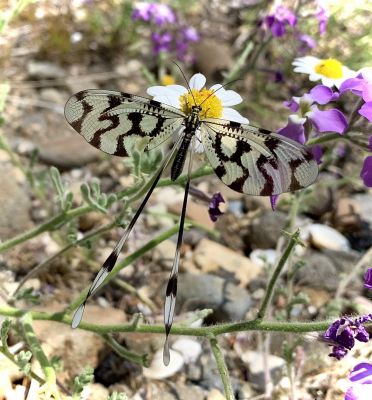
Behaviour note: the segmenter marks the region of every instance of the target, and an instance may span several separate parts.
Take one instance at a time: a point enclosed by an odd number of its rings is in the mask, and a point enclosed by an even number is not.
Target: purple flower
[[[191,42],[196,42],[200,40],[200,36],[195,28],[191,27],[185,27],[181,29],[182,38],[184,41]]]
[[[318,19],[319,23],[319,29],[320,35],[322,35],[326,32],[328,20],[329,18],[328,14],[325,8],[319,2],[318,5],[318,11],[316,14],[316,18]]]
[[[369,156],[365,158],[362,169],[360,175],[360,176],[364,183],[364,185],[368,187],[372,187],[372,156]]]
[[[275,211],[277,203],[278,200],[280,195],[271,195],[270,198],[270,202],[272,210]]]
[[[265,17],[264,22],[270,29],[273,36],[277,37],[281,37],[285,35],[286,31],[286,25],[295,26],[297,22],[297,19],[294,13],[289,9],[281,5],[279,5],[275,10],[274,14]]]
[[[219,208],[220,202],[225,203],[225,201],[223,197],[220,192],[216,192],[212,197],[212,198],[209,203],[208,213],[209,213],[210,218],[213,222],[217,222],[218,217],[224,214]]]
[[[168,5],[159,3],[153,3],[139,2],[135,4],[135,6],[132,15],[132,20],[142,20],[146,22],[150,21],[154,23],[159,26],[162,26],[166,24],[172,24],[176,22],[176,16],[172,9]]]
[[[306,52],[308,49],[312,49],[316,47],[317,43],[316,43],[315,39],[308,35],[300,32],[296,35],[296,37],[303,45],[303,47],[299,49]]]
[[[151,38],[153,42],[153,50],[155,54],[159,54],[161,52],[166,52],[170,51],[173,38],[172,34],[169,32],[160,33],[156,32],[151,33]]]
[[[369,335],[362,324],[366,322],[372,321],[372,314],[370,314],[365,316],[359,317],[353,320],[348,317],[343,317],[331,324],[327,331],[323,335],[324,340],[333,346],[332,351],[328,356],[334,357],[339,360],[347,354],[347,351],[352,349],[355,344],[355,340],[362,342],[368,342],[369,338]]]
[[[350,381],[354,384],[350,387],[347,391],[345,395],[345,400],[370,400],[372,397],[372,364],[365,362],[356,365],[351,372],[349,376]]]
[[[364,117],[370,122],[372,122],[372,101],[370,101],[365,103],[364,103],[360,109],[359,109],[358,113]]]
[[[317,85],[311,90],[309,94],[305,94],[301,97],[292,97],[292,101],[283,103],[294,112],[301,110],[302,116],[307,118],[318,132],[336,132],[340,134],[343,134],[348,125],[345,115],[340,111],[336,109],[321,110],[313,103],[317,103],[323,105],[338,98],[338,93],[334,93],[331,89],[323,85]]]
[[[305,137],[304,123],[306,122],[306,118],[302,118],[295,114],[293,114],[288,116],[288,122],[286,126],[278,130],[277,133],[293,140],[299,143],[304,144],[306,140]]]

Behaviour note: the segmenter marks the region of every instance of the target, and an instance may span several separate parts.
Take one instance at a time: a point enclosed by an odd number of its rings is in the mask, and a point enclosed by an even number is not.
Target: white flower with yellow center
[[[208,89],[205,87],[206,79],[203,74],[199,73],[193,75],[189,82],[192,93],[186,87],[179,85],[155,86],[148,88],[147,93],[152,96],[154,100],[164,103],[182,110],[188,116],[191,112],[192,106],[197,105],[201,105],[201,110],[199,114],[201,120],[208,118],[218,118],[248,124],[249,120],[241,115],[237,111],[230,107],[238,104],[242,102],[241,96],[233,90],[226,90],[219,84],[214,85]],[[202,152],[203,150],[200,139],[200,133],[198,131],[195,136],[199,139],[196,143],[195,152]]]
[[[321,80],[322,84],[328,87],[336,86],[338,89],[342,82],[349,78],[355,77],[358,73],[345,66],[339,61],[336,59],[331,58],[327,59],[321,59],[311,56],[307,56],[303,57],[297,58],[291,64],[295,66],[294,71],[296,72],[309,74],[309,81],[316,81]]]

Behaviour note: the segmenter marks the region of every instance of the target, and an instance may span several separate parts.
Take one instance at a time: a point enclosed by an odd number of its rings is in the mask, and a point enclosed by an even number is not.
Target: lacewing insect
[[[179,224],[179,232],[173,266],[167,286],[164,309],[164,322],[166,336],[163,355],[164,364],[168,366],[170,359],[168,337],[172,326],[175,309],[180,257],[193,157],[195,140],[200,140],[208,159],[216,174],[222,182],[235,191],[251,195],[268,196],[297,190],[308,186],[314,182],[318,173],[318,168],[309,149],[283,136],[246,124],[215,118],[201,118],[202,103],[197,104],[190,87],[188,88],[194,103],[190,108],[190,113],[185,113],[177,108],[146,98],[121,92],[102,90],[85,90],[75,94],[67,102],[65,108],[65,116],[69,124],[93,146],[109,154],[124,157],[130,156],[137,140],[147,139],[146,151],[153,149],[178,133],[178,139],[152,178],[151,186],[120,240],[99,271],[92,284],[84,301],[75,312],[71,327],[76,328],[81,321],[87,300],[97,291],[112,270],[122,249],[128,238],[130,233],[165,169],[171,164],[171,180],[176,180],[182,172],[188,153],[189,157],[182,209]]]

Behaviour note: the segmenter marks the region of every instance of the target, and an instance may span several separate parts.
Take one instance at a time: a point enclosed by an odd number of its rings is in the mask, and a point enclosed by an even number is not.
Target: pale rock
[[[143,369],[143,373],[145,377],[153,379],[164,379],[168,378],[172,376],[181,370],[184,364],[184,360],[182,355],[178,352],[170,349],[170,362],[168,366],[165,366],[163,362],[163,350],[159,349],[155,354],[149,367]]]
[[[81,396],[81,400],[105,400],[107,399],[109,395],[109,391],[106,387],[99,383],[90,383],[85,387]]]
[[[249,381],[261,391],[264,391],[265,387],[265,377],[264,354],[260,352],[254,351],[245,351],[241,356],[242,361],[248,364],[249,370]],[[275,384],[278,382],[285,367],[286,363],[284,359],[280,357],[268,354],[267,357],[267,363],[273,383]]]
[[[278,256],[276,250],[272,249],[255,249],[250,253],[249,257],[253,263],[254,263],[261,268],[265,267],[268,263],[270,267],[274,266],[277,262],[277,260]]]
[[[349,198],[341,198],[337,203],[336,207],[333,214],[333,219],[335,227],[339,230],[343,232],[353,232],[357,231],[361,228],[362,220],[360,215],[361,213],[361,208],[357,202],[353,199]]]
[[[46,62],[30,60],[27,65],[27,71],[29,76],[33,78],[40,79],[55,79],[64,78],[66,74],[62,68],[56,64],[50,62]]]
[[[186,338],[180,338],[182,339],[178,339],[173,343],[172,348],[173,349],[179,352],[183,357],[186,364],[192,363],[196,362],[200,355],[202,351],[202,347],[200,343],[197,341],[192,339]]]
[[[309,226],[304,228],[303,228],[300,235],[303,240],[307,240],[316,247],[320,249],[325,249],[345,251],[349,250],[350,246],[349,242],[346,237],[341,234],[333,228],[326,225],[320,224],[313,224]]]
[[[254,263],[248,258],[218,243],[205,238],[203,238],[195,250],[194,255],[194,259],[195,263],[204,273],[215,272],[222,270],[226,273],[233,274],[239,282],[241,287],[245,287],[248,283],[257,277],[261,273],[261,268]]]
[[[169,239],[167,239],[155,247],[153,254],[153,258],[154,262],[158,262],[163,265],[170,268],[172,267],[173,261],[175,255],[176,249],[176,243]]]
[[[367,193],[363,194],[358,194],[354,196],[353,195],[353,199],[358,205],[358,210],[360,213],[361,219],[369,223],[370,226],[372,226],[372,194],[370,193]]]
[[[42,142],[39,145],[39,157],[41,161],[49,165],[52,165],[61,169],[69,169],[81,167],[100,158],[102,156],[102,152],[87,143],[83,137],[77,134],[74,134],[69,136],[52,138]]]
[[[300,292],[306,294],[309,298],[310,304],[314,306],[317,310],[329,303],[333,297],[329,291],[317,288],[306,287],[302,287]]]
[[[214,222],[210,219],[208,211],[208,204],[197,203],[190,198],[187,204],[186,217],[193,221],[197,222],[199,224],[204,226],[209,229],[214,229]],[[173,204],[169,207],[171,212],[180,216],[182,208],[182,202]]]
[[[36,335],[40,341],[46,354],[49,359],[54,356],[60,356],[64,362],[64,371],[68,371],[68,374],[62,373],[61,380],[68,380],[81,373],[85,366],[88,365],[94,368],[98,365],[100,352],[106,347],[105,342],[99,336],[92,332],[78,329],[73,329],[68,325],[62,324],[58,322],[50,321],[35,320],[33,323],[34,330]],[[105,324],[118,324],[126,322],[126,315],[121,311],[116,309],[110,308],[103,309],[97,306],[88,305],[86,307],[83,320],[87,322]],[[54,306],[52,307],[35,307],[34,310],[50,312],[62,312],[63,306]]]
[[[207,400],[226,400],[225,396],[218,390],[218,389],[215,388],[211,389],[207,396]]]

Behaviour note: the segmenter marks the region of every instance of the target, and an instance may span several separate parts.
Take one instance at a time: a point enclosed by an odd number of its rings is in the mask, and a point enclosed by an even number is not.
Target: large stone
[[[267,211],[253,219],[249,231],[249,235],[247,239],[252,249],[258,248],[263,249],[276,248],[277,242],[280,236],[281,236],[281,232],[285,227],[287,219],[287,214],[277,211]]]
[[[54,356],[58,356],[62,358],[64,365],[64,373],[60,378],[65,381],[72,379],[76,375],[80,374],[87,365],[94,368],[98,365],[100,352],[106,347],[105,342],[97,335],[92,332],[85,331],[81,329],[77,329],[73,330],[69,325],[62,324],[58,322],[35,320],[33,323],[34,330],[36,335],[40,341],[44,351],[49,359]],[[124,323],[126,319],[125,315],[122,311],[111,308],[104,309],[100,307],[96,306],[87,305],[84,315],[84,321],[93,323],[108,324],[117,324]],[[55,307],[39,308],[36,310],[50,312],[58,312],[63,308],[54,306]]]
[[[30,216],[31,201],[29,196],[27,184],[23,175],[18,169],[7,163],[0,162],[0,174],[1,178],[0,193],[0,202],[1,206],[0,219],[0,240],[3,241],[23,232],[31,227],[32,223]]]
[[[210,275],[182,274],[179,277],[179,283],[177,297],[177,306],[179,310],[186,311],[193,311],[197,309],[213,309],[214,311],[212,315],[208,317],[208,321],[213,322],[220,322],[230,320],[238,320],[243,318],[251,305],[251,299],[248,293],[245,289],[239,287],[228,281],[216,276]]]
[[[197,246],[194,253],[194,263],[205,273],[213,272],[222,276],[228,276],[230,277],[241,286],[244,287],[261,273],[261,268],[259,267],[248,258],[218,243],[205,238]]]
[[[260,352],[252,351],[245,351],[241,356],[242,361],[248,364],[249,370],[249,375],[248,379],[252,384],[255,387],[262,392],[265,390],[265,367],[264,354]],[[273,355],[268,354],[267,357],[267,363],[272,380],[274,384],[280,380],[282,373],[286,363],[284,359]]]
[[[66,74],[62,68],[56,64],[49,62],[45,62],[30,60],[27,65],[27,70],[28,74],[31,78],[40,79],[55,79],[64,78]]]
[[[41,161],[49,165],[52,165],[62,169],[69,169],[81,167],[98,159],[103,154],[100,151],[87,143],[82,136],[77,134],[64,137],[58,137],[39,144],[39,157]]]

